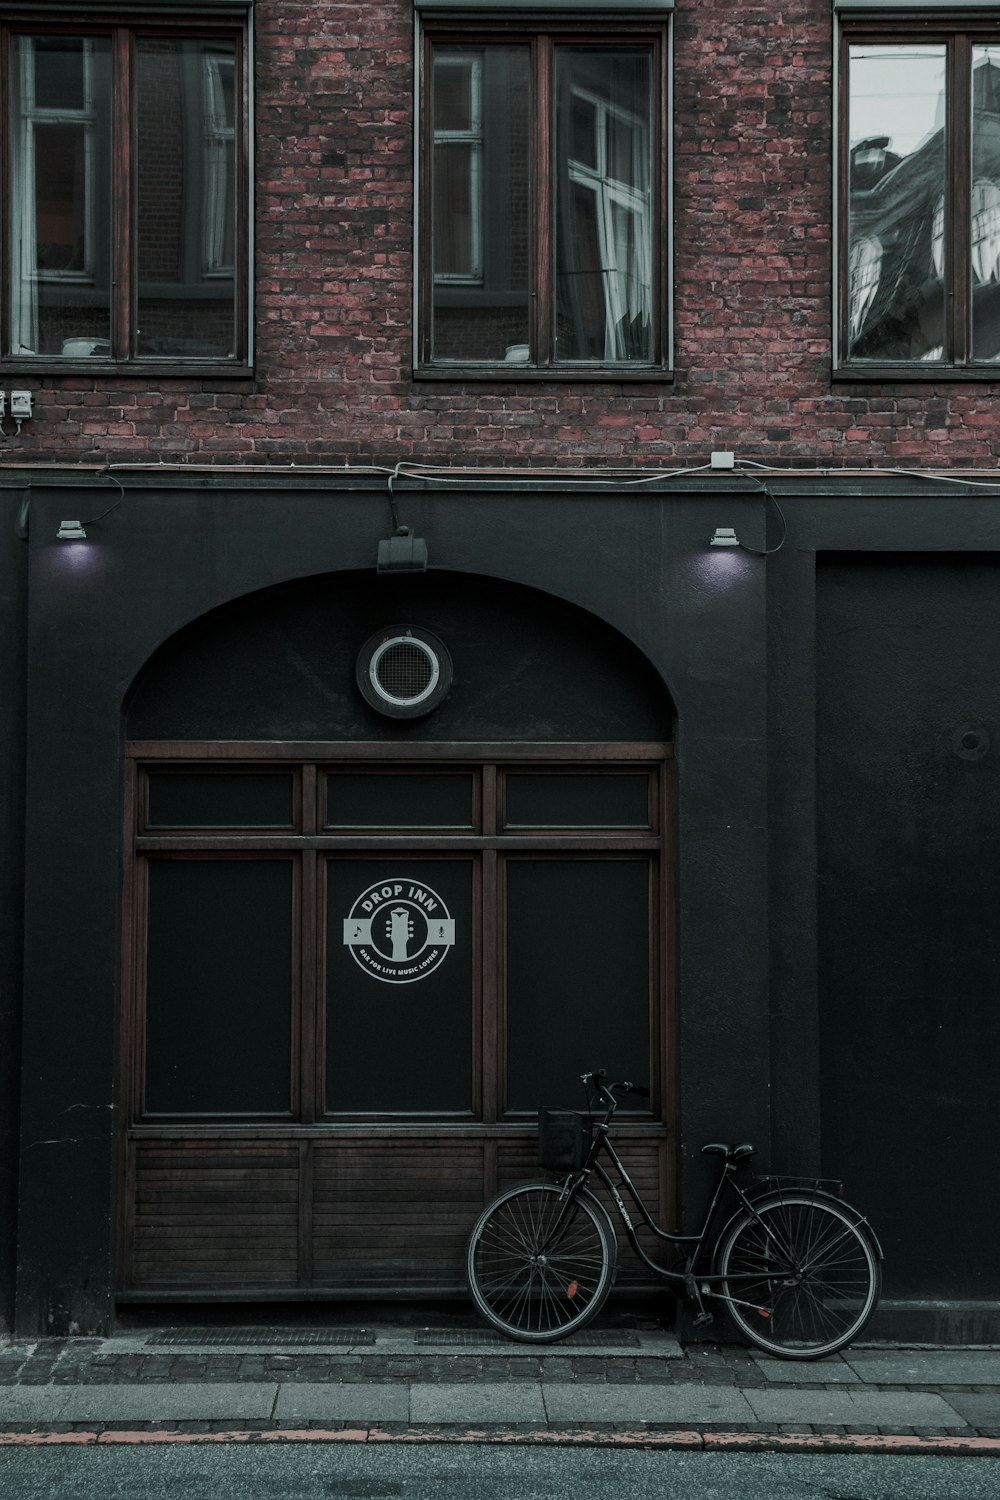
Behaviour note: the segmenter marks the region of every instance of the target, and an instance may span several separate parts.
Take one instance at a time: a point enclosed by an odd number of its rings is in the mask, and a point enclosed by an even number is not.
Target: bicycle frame
[[[752,1216],[774,1248],[779,1261],[788,1255],[767,1222],[755,1211],[755,1200],[771,1199],[779,1188],[765,1181],[746,1191],[735,1179],[738,1163],[726,1157],[699,1232],[690,1236],[667,1231],[654,1220],[610,1139],[610,1123],[617,1109],[618,1099],[595,1078],[593,1082],[609,1105],[604,1120],[594,1121],[594,1135],[585,1165],[567,1177],[562,1188],[568,1206],[579,1192],[586,1190],[589,1177],[593,1172],[606,1188],[624,1226],[633,1251],[648,1269],[691,1300],[698,1308],[697,1322],[710,1320],[701,1298],[714,1296],[728,1303],[738,1301],[731,1294],[712,1290],[724,1280],[731,1286],[741,1276],[732,1272],[725,1277],[712,1271],[695,1273],[695,1268],[709,1238],[727,1188],[735,1195],[734,1214],[744,1209]],[[657,1239],[674,1246],[683,1258],[683,1269],[671,1269],[652,1259],[639,1240],[636,1224],[621,1194],[626,1191],[645,1226]],[[857,1225],[864,1225],[881,1260],[883,1252],[866,1219],[837,1198],[838,1206],[855,1216]],[[814,1180],[808,1186],[816,1201],[832,1197]],[[600,1159],[606,1153],[617,1175],[617,1182]],[[742,1279],[759,1282],[759,1272],[747,1273]],[[557,1233],[563,1215],[559,1216],[552,1232]]]
[[[732,1163],[725,1163],[715,1188],[700,1231],[693,1235],[678,1234],[663,1229],[653,1218],[610,1139],[607,1122],[595,1125],[595,1138],[587,1163],[570,1181],[569,1194],[586,1184],[587,1178],[592,1171],[605,1186],[624,1226],[632,1249],[647,1268],[667,1282],[697,1299],[697,1289],[691,1286],[694,1268],[705,1244],[728,1185],[748,1207],[751,1201],[734,1180],[735,1168]],[[636,1224],[622,1196],[622,1189],[626,1192],[645,1225],[656,1237],[685,1254],[684,1271],[671,1269],[653,1260],[639,1241]],[[605,1152],[610,1159],[618,1178],[617,1183],[599,1158]],[[722,1278],[702,1276],[699,1280],[709,1282]]]

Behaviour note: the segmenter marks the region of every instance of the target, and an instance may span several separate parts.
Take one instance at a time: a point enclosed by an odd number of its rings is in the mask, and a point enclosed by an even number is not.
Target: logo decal
[[[350,916],[344,920],[343,940],[357,963],[375,978],[388,983],[409,983],[426,977],[436,969],[455,942],[455,923],[440,896],[429,888],[406,879],[395,879],[378,883],[365,890],[352,906]]]

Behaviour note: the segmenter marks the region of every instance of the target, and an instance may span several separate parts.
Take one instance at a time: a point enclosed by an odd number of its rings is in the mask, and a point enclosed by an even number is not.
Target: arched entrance
[[[130,697],[128,735],[123,1184],[119,1297],[134,1300],[450,1294],[461,1288],[461,1247],[479,1205],[500,1186],[534,1170],[534,1111],[540,1103],[582,1103],[578,1073],[595,1066],[652,1083],[651,1108],[627,1121],[627,1155],[644,1191],[669,1212],[673,1175],[669,1128],[673,1115],[670,992],[671,706],[662,684],[636,649],[592,616],[543,594],[493,581],[447,574],[413,580],[330,574],[252,596],[196,622],[158,652]],[[357,687],[356,658],[367,640],[396,627],[434,633],[455,663],[451,691],[428,715],[404,718],[380,712]]]

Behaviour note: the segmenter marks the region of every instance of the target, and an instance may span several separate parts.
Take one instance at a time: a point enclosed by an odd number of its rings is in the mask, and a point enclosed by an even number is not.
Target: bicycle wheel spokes
[[[484,1211],[471,1234],[465,1263],[471,1293],[481,1313],[496,1327],[516,1338],[539,1341],[561,1337],[587,1322],[601,1306],[610,1285],[614,1258],[607,1231],[596,1211],[581,1198],[567,1198],[552,1184],[533,1184],[508,1191]]]
[[[780,1196],[759,1204],[731,1228],[719,1250],[718,1263],[732,1318],[751,1341],[773,1353],[793,1358],[813,1358],[834,1352],[855,1338],[867,1322],[877,1303],[880,1278],[877,1258],[870,1241],[856,1223],[852,1213],[831,1200],[821,1202],[809,1194]]]

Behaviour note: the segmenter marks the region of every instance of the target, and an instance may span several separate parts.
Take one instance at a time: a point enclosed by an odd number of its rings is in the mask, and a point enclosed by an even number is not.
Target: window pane
[[[529,56],[527,47],[498,45],[474,49],[443,46],[434,49],[432,83],[432,187],[433,357],[439,359],[522,362],[528,359],[530,234],[529,225]]]
[[[554,184],[557,277],[555,347],[557,360],[589,360],[602,362],[651,361],[653,357],[652,174],[652,137],[651,54],[649,49],[590,49],[562,47],[556,49],[556,180]]]
[[[235,353],[235,161],[236,127],[235,48],[228,42],[139,38],[136,49],[137,324],[134,349],[137,355],[183,358],[231,358]]]
[[[1000,361],[1000,46],[973,47],[972,104],[972,170],[970,243],[971,247],[972,351],[974,360]]]
[[[471,775],[388,774],[378,775],[340,773],[327,777],[327,827],[432,828],[472,828],[473,779]]]
[[[648,861],[584,860],[510,860],[507,865],[507,1108],[533,1110],[546,1103],[581,1108],[583,1094],[578,1075],[603,1066],[613,1078],[649,1084],[650,905]]]
[[[945,359],[946,193],[944,137],[945,113],[945,45],[862,44],[850,47],[849,172],[848,351],[858,359],[940,362]]]
[[[508,773],[506,780],[506,827],[649,828],[648,794],[648,776],[644,774],[562,775],[558,774]]]
[[[282,860],[184,860],[150,860],[146,1008],[146,1111],[152,1113],[287,1113],[290,1107],[290,1063],[292,939],[292,864]]]
[[[468,860],[415,861],[406,856],[396,859],[328,861],[326,1104],[328,1112],[372,1112],[468,1113],[472,1107],[472,1031],[473,997],[472,864]]]
[[[232,828],[252,827],[289,828],[293,826],[293,779],[291,775],[168,773],[150,773],[148,827],[192,828],[197,827]]]
[[[110,41],[106,38],[20,36],[13,39],[11,103],[11,353],[76,357],[110,354]]]

